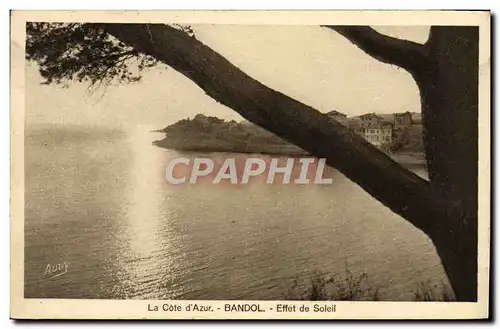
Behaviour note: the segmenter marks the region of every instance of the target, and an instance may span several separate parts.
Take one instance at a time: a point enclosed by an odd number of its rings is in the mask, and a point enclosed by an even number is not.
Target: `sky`
[[[197,38],[225,57],[249,75],[270,87],[313,107],[322,112],[327,112],[334,109],[350,116],[371,112],[386,113],[409,111],[420,112],[420,101],[417,87],[412,77],[400,68],[379,62],[366,54],[334,31],[317,26],[195,25],[194,30]],[[45,123],[80,125],[128,126],[143,125],[160,128],[180,120],[201,113],[227,119],[243,120],[237,113],[213,100],[191,81],[171,68],[157,67],[145,72],[141,81],[133,84],[105,87],[91,93],[86,84],[72,82],[65,88],[54,85],[40,85],[42,80],[35,64],[28,63],[26,67],[26,122],[28,126]],[[429,27],[395,27],[385,26],[375,29],[385,34],[422,43],[427,40]]]

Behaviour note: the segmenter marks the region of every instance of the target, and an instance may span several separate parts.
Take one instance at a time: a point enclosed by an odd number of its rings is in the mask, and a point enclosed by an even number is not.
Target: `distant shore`
[[[214,152],[253,154],[261,154],[275,156],[287,156],[296,157],[309,156],[309,153],[293,145],[288,146],[276,145],[267,145],[265,146],[259,145],[240,147],[227,147],[219,145],[207,145],[203,143],[186,145],[180,145],[166,138],[158,141],[154,141],[153,145],[161,148],[180,151],[209,153]],[[426,164],[424,156],[422,153],[415,153],[408,152],[404,153],[396,153],[388,154],[393,160],[403,165],[424,165]]]
[[[161,148],[181,151],[200,152],[219,152],[276,155],[277,156],[290,156],[294,157],[307,156],[311,154],[297,146],[287,142],[264,129],[250,123],[238,123],[234,121],[229,122],[213,117],[209,117],[199,114],[193,119],[185,119],[162,129],[151,132],[166,134],[164,138],[153,142],[153,145]],[[424,154],[420,152],[395,152],[387,154],[395,161],[404,165],[424,165],[425,161]]]

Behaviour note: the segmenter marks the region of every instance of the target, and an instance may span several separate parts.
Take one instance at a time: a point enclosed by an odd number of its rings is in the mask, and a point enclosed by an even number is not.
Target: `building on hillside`
[[[394,116],[394,128],[398,128],[411,126],[412,124],[412,113],[407,111],[408,112],[400,113],[395,113]]]
[[[385,119],[378,115],[377,115],[374,113],[367,113],[369,114],[360,115],[358,118],[362,121],[364,125],[374,125],[382,123],[384,120]]]
[[[207,116],[203,114],[197,114],[193,119],[193,121],[201,123],[210,123],[208,124],[217,123],[224,123],[224,120],[216,117],[211,116]]]
[[[327,117],[328,116],[334,120],[343,124],[346,124],[347,116],[346,114],[333,110],[331,111],[326,113]]]
[[[393,124],[386,122],[379,122],[381,123],[369,124],[364,126],[363,132],[363,136],[367,141],[376,146],[380,147],[386,144],[390,144],[392,142],[392,138]]]

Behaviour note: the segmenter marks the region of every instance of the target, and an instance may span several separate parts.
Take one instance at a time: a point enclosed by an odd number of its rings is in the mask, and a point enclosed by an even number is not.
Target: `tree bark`
[[[477,257],[475,267],[471,256],[477,254],[477,201],[475,211],[470,196],[464,203],[465,186],[474,187],[472,180],[474,175],[467,172],[467,184],[459,181],[459,166],[464,170],[472,170],[473,162],[468,157],[477,138],[473,133],[477,126],[477,100],[474,106],[474,88],[477,88],[470,63],[456,62],[446,49],[445,39],[455,40],[454,31],[446,31],[441,35],[432,36],[425,50],[432,49],[434,65],[424,65],[415,58],[425,58],[424,63],[428,62],[428,56],[420,47],[391,41],[385,45],[398,48],[398,56],[384,62],[397,61],[412,73],[421,89],[429,168],[432,182],[426,181],[399,165],[379,150],[340,124],[312,108],[265,86],[247,75],[220,55],[197,40],[171,27],[161,24],[99,24],[109,33],[128,45],[165,63],[190,79],[206,92],[212,98],[236,111],[247,119],[318,157],[326,158],[327,163],[341,172],[382,203],[420,229],[432,239],[440,256],[458,300],[472,300],[476,299],[477,281],[473,268],[477,268]],[[379,37],[364,39],[357,33],[357,45],[363,49],[367,42],[382,41]],[[377,47],[385,47],[383,43],[370,44],[371,51],[375,51],[380,59],[384,56]],[[458,106],[463,109],[455,119],[450,111]],[[405,62],[404,49],[409,50],[412,57]],[[470,46],[472,36],[464,32],[464,37],[471,39],[465,43]],[[464,150],[456,149],[462,143],[466,143]],[[476,235],[468,233],[475,226]],[[476,117],[467,122],[473,115],[475,105]],[[473,50],[467,48],[468,53],[472,56]],[[446,141],[446,136],[451,136],[452,141]],[[446,152],[447,148],[459,153]],[[459,97],[452,93],[460,91]],[[456,160],[463,165],[456,165]],[[451,81],[455,78],[461,82]],[[459,101],[454,98],[464,98]]]
[[[455,199],[464,201],[466,208],[477,209],[478,118],[478,59],[479,51],[478,47],[479,29],[475,27],[433,27],[426,46],[430,51],[432,64],[424,71],[414,75],[420,90],[422,106],[423,123],[425,128],[424,135],[430,180],[437,186],[450,192]]]
[[[432,184],[438,188],[447,191],[455,202],[459,203],[463,213],[460,218],[463,222],[449,228],[449,242],[435,243],[444,266],[460,300],[477,300],[477,253],[478,233],[477,229],[478,185],[478,95],[479,27],[454,27],[433,27],[426,46],[429,50],[431,63],[426,70],[417,72],[414,76],[420,89],[424,130],[424,139],[429,175]]]

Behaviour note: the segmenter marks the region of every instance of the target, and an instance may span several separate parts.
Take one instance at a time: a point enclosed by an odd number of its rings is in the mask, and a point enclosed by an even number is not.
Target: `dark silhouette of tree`
[[[407,170],[353,132],[311,107],[266,86],[249,76],[216,52],[196,39],[190,27],[161,24],[78,24],[28,23],[27,28],[27,58],[38,63],[40,72],[46,83],[57,83],[73,79],[89,81],[93,85],[103,81],[108,84],[113,81],[132,82],[140,79],[140,71],[144,68],[164,63],[184,75],[205,91],[208,96],[236,111],[245,118],[316,156],[326,158],[328,164],[337,169],[390,209],[401,216],[430,237],[436,248],[458,301],[477,301],[477,221],[478,63],[479,27],[443,26],[431,27],[429,38],[425,45],[386,36],[366,26],[324,26],[342,35],[366,53],[379,61],[403,68],[413,76],[420,90],[423,121],[423,135],[429,178],[429,182]]]

